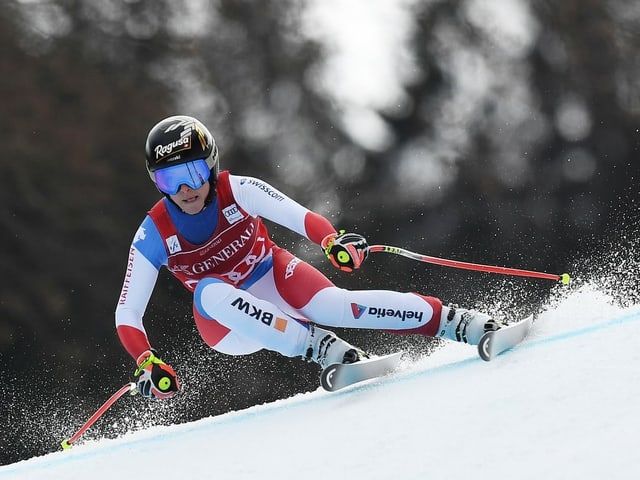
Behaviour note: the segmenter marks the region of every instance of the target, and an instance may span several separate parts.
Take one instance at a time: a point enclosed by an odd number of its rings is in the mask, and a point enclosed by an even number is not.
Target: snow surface
[[[451,343],[425,358],[406,361],[402,370],[389,377],[332,394],[320,390],[288,399],[182,425],[155,427],[114,439],[80,442],[71,449],[0,467],[0,479],[66,479],[163,478],[308,480],[341,478],[392,479],[640,479],[640,409],[640,306],[620,307],[595,288],[583,285],[540,314],[527,341],[488,364],[478,359],[473,347]]]

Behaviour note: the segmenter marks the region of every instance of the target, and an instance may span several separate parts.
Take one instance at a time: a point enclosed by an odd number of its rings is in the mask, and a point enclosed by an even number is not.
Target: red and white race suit
[[[292,357],[305,354],[308,320],[324,326],[383,330],[401,333],[413,333],[434,336],[438,334],[442,304],[437,298],[386,290],[348,290],[337,287],[320,271],[272,242],[262,218],[292,230],[319,246],[325,237],[337,232],[326,218],[309,210],[265,182],[255,178],[235,176],[225,171],[218,175],[215,200],[197,215],[186,215],[165,197],[158,201],[141,224],[130,247],[125,277],[116,311],[116,324],[119,337],[128,353],[135,359],[150,346],[143,324],[143,316],[153,291],[160,269],[163,265],[193,293],[193,313],[199,332],[206,343],[218,351],[233,355],[248,354],[264,348]]]

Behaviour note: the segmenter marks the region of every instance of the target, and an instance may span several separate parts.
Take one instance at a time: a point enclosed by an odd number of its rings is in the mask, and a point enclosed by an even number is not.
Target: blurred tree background
[[[126,267],[128,246],[138,225],[159,195],[145,172],[143,146],[148,129],[166,115],[192,114],[208,125],[220,146],[222,169],[263,178],[307,206],[331,218],[336,226],[364,234],[373,243],[387,243],[446,258],[555,272],[572,271],[580,279],[594,273],[593,265],[613,271],[635,260],[638,214],[640,87],[640,8],[628,0],[567,0],[560,2],[525,0],[280,1],[222,0],[7,0],[0,3],[0,81],[2,165],[2,265],[0,355],[3,383],[1,465],[57,450],[60,440],[72,434],[115,389],[130,380],[134,365],[118,342],[112,318]],[[165,272],[161,276],[145,321],[152,342],[183,379],[186,392],[169,402],[120,401],[94,431],[97,436],[118,435],[127,429],[197,419],[316,389],[318,372],[315,366],[267,352],[244,358],[229,358],[206,349],[194,329],[189,294]],[[372,256],[362,270],[350,276],[334,271],[316,247],[273,225],[274,238],[345,287],[415,290],[467,306],[480,306],[506,316],[545,302],[553,288],[547,282],[505,278],[426,265],[391,256]],[[428,339],[391,336],[377,332],[345,331],[343,336],[378,354],[398,347],[425,354],[432,346]],[[626,298],[637,294],[637,283],[631,283]]]

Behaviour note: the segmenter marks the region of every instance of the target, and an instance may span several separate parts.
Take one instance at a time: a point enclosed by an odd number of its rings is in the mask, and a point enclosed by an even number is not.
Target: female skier
[[[151,346],[143,325],[143,318],[161,267],[165,266],[193,295],[193,313],[198,330],[205,343],[219,352],[231,355],[246,355],[265,349],[315,362],[323,368],[330,363],[352,363],[368,356],[323,327],[346,327],[383,330],[395,333],[435,336],[476,345],[484,331],[499,328],[487,314],[443,305],[439,299],[421,294],[381,290],[347,290],[336,286],[318,270],[273,242],[261,218],[265,218],[297,233],[318,244],[335,267],[348,272],[360,267],[368,253],[368,243],[360,234],[338,232],[326,218],[307,209],[264,181],[219,170],[218,151],[214,138],[201,122],[189,116],[172,116],[161,121],[150,130],[146,142],[146,166],[151,179],[164,196],[152,207],[136,232],[129,250],[126,272],[115,315],[118,337],[137,365],[138,390],[147,398],[168,398],[181,388],[175,371],[159,358]]]

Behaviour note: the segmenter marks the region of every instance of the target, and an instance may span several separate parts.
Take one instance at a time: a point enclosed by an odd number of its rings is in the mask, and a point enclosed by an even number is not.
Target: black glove
[[[158,358],[152,350],[147,350],[140,355],[137,360],[138,367],[133,375],[139,377],[137,381],[137,388],[141,395],[146,398],[157,398],[162,399],[172,397],[180,388],[180,386],[175,371],[171,367]]]
[[[360,267],[362,263],[366,258],[369,252],[369,247],[365,238],[359,234],[353,233],[346,233],[342,229],[339,234],[332,235],[325,238],[322,243],[322,246],[326,255],[334,266],[344,271],[350,272]]]

